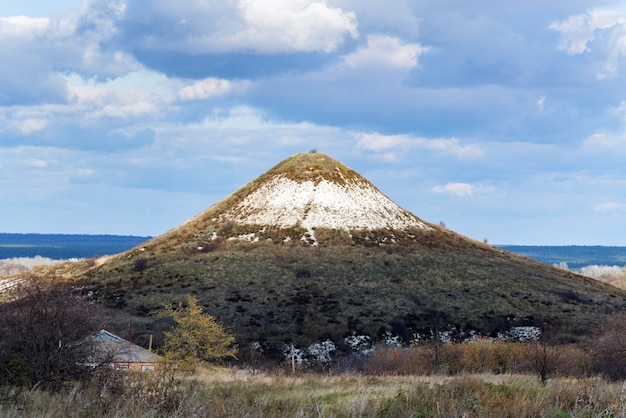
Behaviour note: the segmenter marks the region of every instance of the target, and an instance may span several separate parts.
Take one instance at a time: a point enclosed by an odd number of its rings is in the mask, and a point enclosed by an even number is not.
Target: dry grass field
[[[256,374],[229,369],[211,369],[189,379],[174,381],[163,380],[159,375],[134,374],[96,379],[87,386],[72,386],[54,395],[41,390],[5,391],[0,402],[0,415],[8,417],[204,417],[474,417],[615,417],[626,415],[626,391],[623,383],[608,383],[597,378],[576,379],[556,378],[543,385],[534,377],[527,375],[470,374],[457,376],[376,376],[356,374],[329,375],[299,374],[292,376],[282,372]]]

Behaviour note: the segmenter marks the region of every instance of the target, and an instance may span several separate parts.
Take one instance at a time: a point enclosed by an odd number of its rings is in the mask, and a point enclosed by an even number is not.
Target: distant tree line
[[[16,234],[0,233],[0,259],[4,259],[16,257],[32,257],[39,256],[54,259],[87,258],[98,256],[115,254],[125,251],[146,241],[151,237],[107,235],[52,234]]]

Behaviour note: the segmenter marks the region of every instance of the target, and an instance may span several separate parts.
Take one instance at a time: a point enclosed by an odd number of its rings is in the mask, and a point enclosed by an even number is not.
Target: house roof
[[[135,363],[151,363],[158,362],[161,357],[154,353],[118,336],[103,329],[97,334],[90,338],[95,348],[95,358],[99,363],[106,362]]]

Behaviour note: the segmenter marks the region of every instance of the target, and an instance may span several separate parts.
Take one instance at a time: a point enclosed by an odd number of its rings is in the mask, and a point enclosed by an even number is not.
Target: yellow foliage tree
[[[237,349],[236,340],[234,336],[226,332],[213,316],[203,313],[203,308],[199,304],[199,300],[189,294],[186,299],[186,307],[179,306],[176,310],[167,306],[160,316],[172,317],[175,326],[169,331],[164,333],[164,344],[162,348],[164,356],[164,362],[168,369],[174,367],[177,371],[185,373],[193,373],[198,365],[219,362],[227,358],[236,358]]]

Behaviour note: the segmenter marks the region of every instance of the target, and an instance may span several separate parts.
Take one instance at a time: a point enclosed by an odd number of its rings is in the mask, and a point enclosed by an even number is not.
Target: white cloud
[[[148,12],[152,20],[160,22],[160,29],[143,25],[141,11],[143,7],[138,1],[132,4],[134,14],[128,24],[136,23],[143,27],[140,36],[140,46],[158,50],[164,49],[197,53],[239,51],[243,50],[265,53],[318,52],[330,53],[337,50],[344,42],[346,37],[358,38],[358,27],[355,13],[331,6],[324,0],[234,0],[228,1],[184,2],[185,6],[172,7],[171,2],[157,2]],[[167,37],[163,37],[161,32],[167,32]]]
[[[424,149],[444,154],[452,155],[462,159],[480,158],[484,153],[482,147],[476,144],[462,145],[459,139],[455,138],[426,138],[407,135],[385,135],[377,133],[358,134],[359,141],[358,144],[361,148],[378,152],[393,149],[408,149],[415,148]]]
[[[96,172],[94,169],[82,168],[77,170],[76,175],[79,177],[90,177],[94,176]]]
[[[109,39],[119,33],[119,22],[126,18],[127,4],[128,0],[90,0],[82,2],[77,24],[84,35],[90,36],[94,35],[102,39]]]
[[[570,16],[567,20],[554,22],[548,27],[561,32],[563,38],[559,47],[571,54],[580,54],[592,51],[588,44],[596,39],[596,33],[626,23],[626,13],[619,11],[604,9],[595,9],[588,11],[585,15]]]
[[[145,100],[128,104],[108,104],[95,112],[92,115],[98,118],[102,117],[121,118],[125,118],[138,117],[158,113],[159,108],[156,104],[150,101]]]
[[[142,66],[138,63],[132,55],[120,52],[115,52],[103,51],[99,45],[91,44],[84,47],[81,54],[82,61],[78,67],[83,73],[96,75],[100,78],[113,78],[125,75],[133,71],[141,70]]]
[[[403,148],[410,147],[412,142],[410,137],[406,135],[384,135],[376,133],[371,133],[369,134],[361,134],[359,137],[359,146],[366,149],[378,152],[392,148],[402,147]]]
[[[40,131],[46,128],[48,121],[45,119],[31,118],[20,120],[14,120],[11,124],[13,129],[17,131],[22,135],[29,135],[36,132]]]
[[[48,103],[61,103],[67,100],[66,82],[58,73],[74,72],[102,81],[124,75],[131,71],[143,68],[132,55],[114,46],[111,40],[118,32],[117,26],[119,19],[123,19],[123,12],[115,11],[116,7],[123,9],[123,1],[90,1],[83,3],[83,8],[78,13],[51,19],[20,16],[0,19],[0,103],[12,105]]]
[[[544,111],[544,107],[546,99],[546,98],[547,97],[543,96],[539,98],[536,103],[539,110],[542,114]]]
[[[25,16],[14,16],[10,17],[0,17],[0,39],[13,38],[29,38],[42,33],[46,31],[50,25],[50,20],[46,18],[33,18]]]
[[[297,0],[266,0],[262,2],[255,0],[241,0],[239,6],[248,27],[246,31],[236,35],[241,39],[259,46],[263,49],[331,52],[336,50],[343,41],[344,36],[349,35],[354,38],[358,35],[356,17],[353,12],[346,12],[341,9],[330,7],[323,1]]]
[[[46,161],[42,160],[32,160],[28,165],[29,167],[38,168],[44,168],[48,167],[48,163]]]
[[[183,101],[200,100],[223,95],[229,92],[232,88],[232,84],[229,80],[225,80],[216,78],[206,78],[208,79],[201,80],[180,89],[177,94],[178,98]]]
[[[150,72],[131,73],[127,76],[105,83],[98,83],[93,80],[87,80],[75,75],[66,78],[68,85],[71,99],[69,104],[60,109],[55,109],[56,113],[80,114],[83,121],[87,121],[102,118],[141,118],[146,116],[163,114],[170,109],[177,83],[177,80],[167,80],[157,76]],[[132,83],[143,76],[143,82]]]
[[[596,74],[597,78],[602,79],[614,77],[617,73],[622,60],[626,55],[626,13],[622,11],[606,9],[593,9],[582,15],[570,16],[568,20],[553,22],[549,27],[561,33],[562,37],[559,48],[572,55],[595,52],[600,58],[600,66]]]
[[[607,132],[596,132],[585,139],[578,151],[584,155],[596,154],[617,155],[623,155],[626,151],[626,134],[615,134]]]
[[[444,194],[449,194],[454,195],[459,197],[470,196],[476,191],[476,186],[466,183],[448,183],[444,185],[439,185],[435,186],[432,190],[437,193]]]
[[[417,43],[407,43],[398,38],[384,35],[372,35],[367,37],[367,46],[359,49],[355,52],[346,56],[344,59],[346,65],[353,68],[379,66],[383,66],[404,69],[415,68],[418,64],[418,57],[423,53],[428,51],[428,47],[424,47]]]
[[[612,201],[610,202],[604,202],[598,203],[593,205],[593,209],[595,212],[606,213],[620,212],[621,211],[626,210],[626,204]]]

